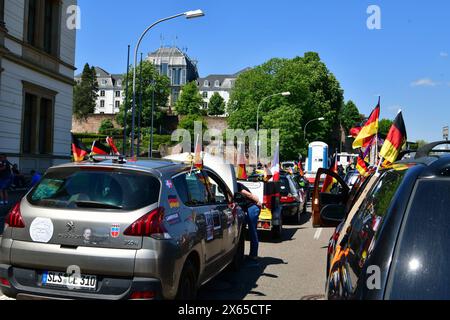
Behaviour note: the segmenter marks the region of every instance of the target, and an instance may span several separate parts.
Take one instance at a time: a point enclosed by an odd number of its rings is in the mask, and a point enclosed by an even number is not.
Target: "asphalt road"
[[[272,241],[269,235],[262,234],[260,248],[260,267],[244,266],[239,273],[225,272],[200,289],[199,298],[205,300],[222,300],[226,299],[235,300],[319,300],[324,298],[326,259],[326,253],[329,240],[332,234],[332,229],[325,229],[321,231],[312,228],[310,220],[310,214],[304,217],[303,225],[289,225],[285,226],[282,242]],[[249,241],[246,245],[247,254],[249,249]]]
[[[326,253],[328,241],[331,236],[332,230],[325,229],[319,232],[311,227],[310,214],[306,214],[302,225],[285,225],[282,242],[272,240],[268,234],[261,234],[260,255],[260,267],[245,266],[238,272],[225,271],[199,290],[199,300],[318,300],[323,299],[325,281]],[[249,241],[246,245],[247,254],[249,249]],[[0,296],[0,300],[6,299]]]

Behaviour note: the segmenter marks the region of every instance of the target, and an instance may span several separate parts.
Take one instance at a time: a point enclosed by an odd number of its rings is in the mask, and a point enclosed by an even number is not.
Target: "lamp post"
[[[311,120],[305,125],[304,134],[304,138],[305,142],[307,140],[306,138],[306,134],[308,125],[312,123],[312,122],[319,121],[323,121],[326,119],[323,117],[322,117],[315,119]]]
[[[281,96],[286,97],[291,96],[291,93],[289,92],[283,92],[281,93],[273,94],[264,98],[260,103],[258,106],[257,111],[257,163],[258,161],[257,165],[259,164],[260,158],[259,160],[260,152],[259,154],[260,149],[259,132],[259,119],[260,109],[264,103],[267,100],[276,96]]]
[[[147,28],[142,34],[139,38],[136,46],[134,54],[133,83],[133,87],[132,110],[132,119],[131,142],[131,157],[135,157],[134,156],[135,125],[136,103],[136,76],[137,58],[140,44],[145,36],[149,31],[151,29],[155,26],[163,22],[183,16],[184,16],[188,19],[196,18],[205,16],[202,10],[195,10],[193,11],[189,11],[158,20]]]

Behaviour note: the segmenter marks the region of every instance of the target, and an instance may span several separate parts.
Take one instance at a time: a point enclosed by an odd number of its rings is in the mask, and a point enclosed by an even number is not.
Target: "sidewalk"
[[[4,219],[5,217],[14,205],[21,200],[26,193],[26,191],[21,190],[19,191],[13,191],[9,192],[9,203],[11,203],[7,206],[3,205],[0,206],[0,236],[3,232],[4,226]]]

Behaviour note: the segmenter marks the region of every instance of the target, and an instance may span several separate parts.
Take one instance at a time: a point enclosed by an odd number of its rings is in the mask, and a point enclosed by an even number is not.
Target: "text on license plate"
[[[59,286],[74,289],[74,290],[87,289],[89,290],[96,289],[97,285],[97,276],[79,275],[73,274],[69,275],[65,273],[61,272],[44,272],[42,276],[42,284],[45,286],[49,285],[54,286]]]

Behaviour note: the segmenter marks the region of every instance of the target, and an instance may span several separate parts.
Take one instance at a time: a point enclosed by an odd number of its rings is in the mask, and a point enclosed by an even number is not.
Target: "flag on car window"
[[[373,137],[378,134],[379,125],[380,109],[381,111],[380,102],[380,98],[377,107],[374,109],[366,123],[362,128],[358,135],[353,143],[353,149],[361,148],[369,145]]]
[[[386,139],[380,152],[380,156],[385,160],[391,163],[397,162],[397,158],[407,141],[407,135],[406,128],[401,110],[395,120],[390,130]]]
[[[329,175],[327,175],[322,188],[322,193],[330,193],[334,185],[337,181],[336,179]],[[337,155],[332,166],[331,167],[332,172],[336,173],[337,175],[338,171],[338,166]]]
[[[359,173],[364,177],[368,175],[369,171],[367,164],[364,159],[360,156],[359,155],[357,161],[357,165],[356,167]]]
[[[96,140],[96,141],[93,142],[91,154],[94,155],[110,155],[111,151],[111,149],[100,142]]]
[[[272,172],[272,177],[271,181],[274,182],[279,182],[280,180],[280,159],[279,155],[280,151],[280,147],[279,143],[278,143],[275,150],[274,159],[272,163],[271,174]]]
[[[75,162],[82,162],[86,156],[90,153],[90,151],[84,144],[80,142],[78,138],[76,138],[72,133],[72,149],[73,157]]]
[[[106,140],[107,144],[108,144],[112,151],[115,155],[120,155],[120,153],[114,142],[113,138],[111,137],[107,137]]]

